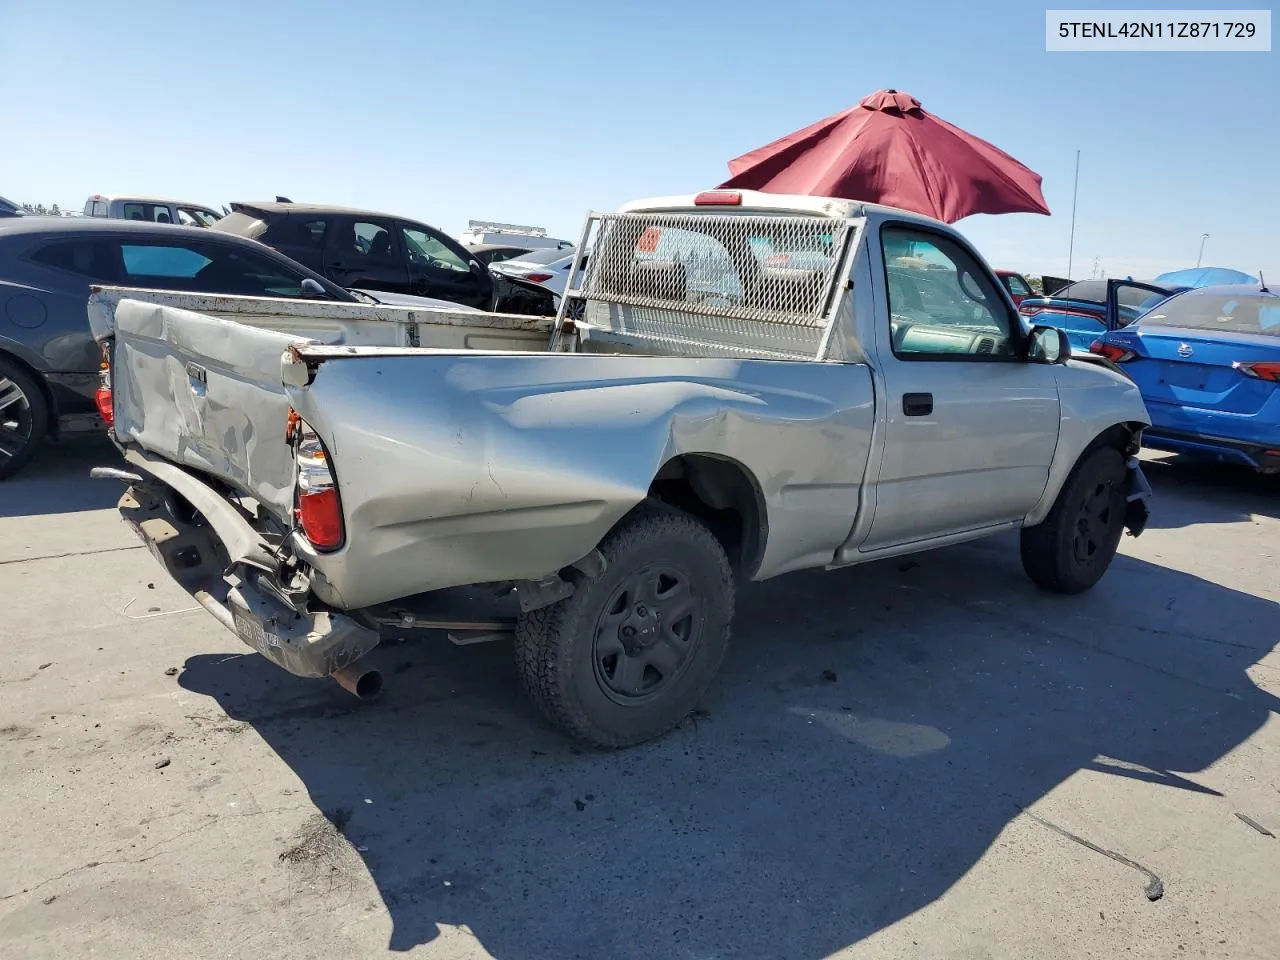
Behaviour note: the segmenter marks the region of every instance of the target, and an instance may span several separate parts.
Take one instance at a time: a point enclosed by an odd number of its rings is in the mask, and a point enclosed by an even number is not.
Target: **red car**
[[[1035,295],[1025,277],[1019,273],[1007,270],[994,270],[996,274],[1011,295],[1015,306],[1020,306],[1024,298]]]

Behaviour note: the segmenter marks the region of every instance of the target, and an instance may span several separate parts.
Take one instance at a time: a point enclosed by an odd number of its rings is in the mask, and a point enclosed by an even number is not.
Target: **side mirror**
[[[474,259],[468,261],[471,273],[479,277],[483,277],[485,272],[479,262]]]
[[[308,277],[301,280],[300,289],[302,293],[310,296],[328,298],[328,294],[324,287],[318,282],[312,278]]]
[[[1070,341],[1066,332],[1062,328],[1038,325],[1033,327],[1030,333],[1027,357],[1029,361],[1046,364],[1064,364],[1071,358],[1072,352]]]

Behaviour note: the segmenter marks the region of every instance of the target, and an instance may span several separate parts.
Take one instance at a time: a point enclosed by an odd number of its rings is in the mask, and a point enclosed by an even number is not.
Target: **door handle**
[[[902,403],[903,412],[905,416],[927,416],[933,412],[933,395],[929,393],[904,393]]]

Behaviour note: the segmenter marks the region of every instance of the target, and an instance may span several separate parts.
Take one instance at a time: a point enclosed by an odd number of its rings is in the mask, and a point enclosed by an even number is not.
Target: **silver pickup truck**
[[[334,678],[360,696],[375,693],[381,681],[363,659],[388,631],[440,630],[456,643],[511,639],[521,681],[538,708],[570,735],[601,746],[632,745],[669,731],[697,704],[725,656],[738,586],[804,568],[837,568],[1019,529],[1024,570],[1042,588],[1070,594],[1089,589],[1107,570],[1124,530],[1142,532],[1150,493],[1135,457],[1148,416],[1136,387],[1116,371],[1072,359],[1066,337],[1055,328],[1026,328],[995,274],[953,228],[894,208],[818,198],[714,191],[629,204],[618,213],[589,215],[559,317],[552,321],[492,314],[219,298],[215,305],[173,294],[103,289],[90,302],[90,318],[104,351],[104,390],[126,466],[95,471],[128,482],[119,508],[174,579],[250,646],[295,675]]]

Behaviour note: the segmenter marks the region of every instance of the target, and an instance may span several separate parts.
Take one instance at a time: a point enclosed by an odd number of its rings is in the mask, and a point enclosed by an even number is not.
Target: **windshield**
[[[1141,325],[1156,324],[1188,329],[1250,334],[1263,334],[1280,337],[1280,296],[1260,293],[1254,294],[1212,294],[1190,293],[1172,298],[1141,318]]]
[[[184,207],[178,207],[179,222],[184,225],[208,227],[217,222],[220,218],[211,211],[197,207]]]

